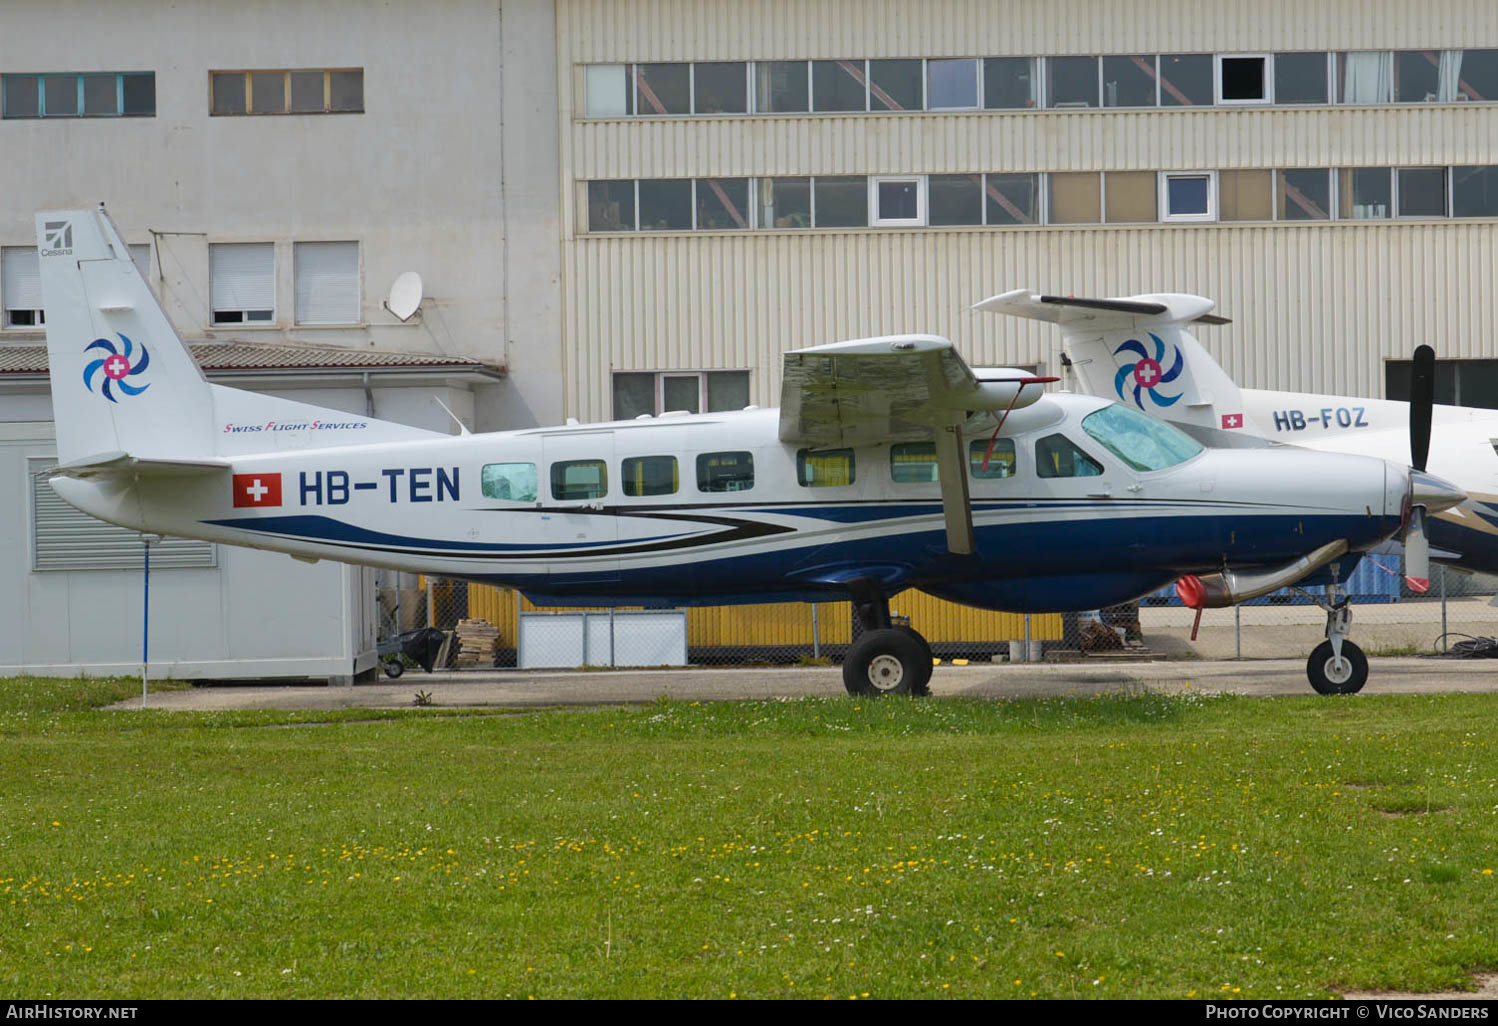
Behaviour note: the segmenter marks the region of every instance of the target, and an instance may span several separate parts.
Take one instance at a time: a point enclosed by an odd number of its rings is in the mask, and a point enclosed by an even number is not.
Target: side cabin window
[[[1054,434],[1039,440],[1036,444],[1036,464],[1038,476],[1042,478],[1057,478],[1099,476],[1103,474],[1102,466],[1075,446],[1065,435]]]
[[[675,456],[662,455],[626,458],[622,462],[622,478],[624,495],[634,497],[668,495],[675,494],[679,488],[678,462]]]
[[[481,489],[484,497],[503,501],[526,502],[536,502],[538,494],[536,464],[527,462],[488,464],[481,469]]]
[[[733,492],[749,490],[754,486],[754,466],[752,453],[747,451],[728,451],[699,454],[696,461],[698,490],[704,492]]]
[[[890,448],[890,466],[892,480],[897,483],[935,483],[939,478],[937,457],[934,442],[894,443]]]
[[[802,449],[797,452],[797,482],[804,487],[848,486],[855,482],[855,467],[854,450],[846,449],[818,450]]]
[[[1013,477],[1016,472],[1017,459],[1013,439],[999,438],[993,440],[991,453],[989,448],[990,442],[986,439],[976,439],[971,441],[969,447],[970,475],[976,479],[997,479]]]
[[[554,463],[551,468],[551,490],[553,499],[564,501],[582,500],[602,497],[607,494],[607,464],[601,460],[580,460]]]

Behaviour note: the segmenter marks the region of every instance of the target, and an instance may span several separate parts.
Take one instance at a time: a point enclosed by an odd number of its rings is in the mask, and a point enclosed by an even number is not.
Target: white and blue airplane
[[[1463,499],[1449,484],[1397,462],[1316,451],[1211,451],[1167,424],[1112,400],[1043,392],[1043,381],[1019,371],[971,369],[944,338],[908,335],[840,342],[785,354],[781,408],[450,436],[207,383],[102,209],[44,212],[36,216],[59,462],[51,484],[66,501],[98,518],[141,531],[512,586],[539,604],[710,604],[851,598],[864,630],[845,658],[842,677],[850,694],[927,693],[931,650],[917,632],[890,623],[889,598],[910,586],[959,603],[1014,612],[1090,609],[1128,600],[1182,577],[1216,602],[1241,601],[1293,582],[1333,580],[1342,564],[1401,530],[1403,511],[1413,499],[1436,509]],[[1368,666],[1343,627],[1313,654],[1307,672],[1318,691],[1357,691]]]
[[[1154,294],[1105,299],[1058,299],[1019,289],[981,301],[974,309],[1052,322],[1061,330],[1064,361],[1083,392],[1117,401],[1172,423],[1210,447],[1233,447],[1287,444],[1311,449],[1401,459],[1409,452],[1412,464],[1456,484],[1469,497],[1437,514],[1426,523],[1418,508],[1412,511],[1414,531],[1406,552],[1406,576],[1412,591],[1425,592],[1429,587],[1430,558],[1459,570],[1498,574],[1498,410],[1433,405],[1433,351],[1423,346],[1416,350],[1412,371],[1412,402],[1240,388],[1190,331],[1190,325],[1228,323],[1212,313],[1216,304],[1208,298],[1181,294]]]

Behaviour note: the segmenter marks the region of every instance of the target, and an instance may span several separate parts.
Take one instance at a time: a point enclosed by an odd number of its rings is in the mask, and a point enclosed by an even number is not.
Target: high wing
[[[975,551],[961,428],[968,415],[977,411],[1003,412],[1032,405],[1043,397],[1043,384],[1057,379],[1037,377],[1021,370],[991,369],[975,372],[955,351],[950,341],[931,335],[895,335],[841,342],[788,352],[784,360],[779,435],[783,442],[814,447],[832,447],[933,440],[936,447],[949,550],[960,555]]]

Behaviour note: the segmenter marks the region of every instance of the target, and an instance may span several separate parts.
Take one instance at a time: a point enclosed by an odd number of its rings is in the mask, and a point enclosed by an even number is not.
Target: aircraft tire
[[[918,696],[925,693],[932,666],[929,650],[919,635],[895,627],[865,632],[849,650],[843,661],[842,670],[845,687],[849,694],[858,697],[876,697],[893,694]]]
[[[397,659],[387,660],[382,666],[386,675],[392,679],[400,677],[404,671],[404,665]]]
[[[918,685],[912,689],[911,694],[916,697],[926,697],[930,695],[929,683],[935,664],[935,658],[931,648],[926,639],[912,628],[905,625],[896,625],[893,629],[907,634],[916,640],[923,650],[926,658],[923,664],[924,669],[918,676]]]
[[[1325,640],[1312,651],[1307,664],[1307,674],[1314,691],[1323,695],[1356,693],[1362,689],[1368,677],[1368,664],[1366,656],[1356,644],[1343,640],[1342,647],[1344,665],[1339,672],[1336,666],[1331,643]]]

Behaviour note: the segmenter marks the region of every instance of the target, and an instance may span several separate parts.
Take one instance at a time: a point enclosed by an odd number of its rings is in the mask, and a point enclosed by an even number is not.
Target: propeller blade
[[[1411,508],[1409,525],[1404,539],[1406,580],[1410,589],[1418,594],[1427,593],[1430,587],[1430,548],[1428,538],[1425,532],[1425,506],[1416,505]]]
[[[1410,394],[1410,437],[1411,465],[1418,470],[1425,470],[1429,451],[1434,397],[1435,353],[1429,345],[1418,346],[1413,354]]]

